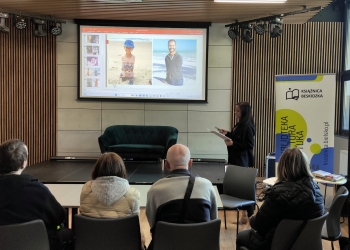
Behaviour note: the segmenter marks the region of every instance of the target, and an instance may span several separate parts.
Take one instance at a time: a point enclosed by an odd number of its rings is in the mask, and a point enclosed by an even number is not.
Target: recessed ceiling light
[[[214,2],[218,2],[231,3],[258,3],[262,4],[269,3],[284,3],[288,1],[286,0],[214,0]]]

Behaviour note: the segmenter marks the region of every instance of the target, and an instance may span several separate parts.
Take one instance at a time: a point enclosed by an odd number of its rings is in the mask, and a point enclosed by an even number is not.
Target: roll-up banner
[[[322,170],[333,173],[334,163],[334,128],[335,106],[335,74],[319,74],[317,75],[280,75],[276,76],[276,99],[275,128],[276,150],[276,162],[278,162],[283,151],[289,147],[298,147],[307,155],[310,165],[311,171]]]

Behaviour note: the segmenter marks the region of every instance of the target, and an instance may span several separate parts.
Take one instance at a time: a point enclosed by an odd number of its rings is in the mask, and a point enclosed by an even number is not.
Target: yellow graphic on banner
[[[281,134],[281,135],[285,134],[289,134],[289,141],[290,147],[298,147],[302,146],[307,135],[307,124],[303,116],[299,113],[294,110],[290,109],[281,109],[276,111],[276,132],[275,130],[276,135]]]

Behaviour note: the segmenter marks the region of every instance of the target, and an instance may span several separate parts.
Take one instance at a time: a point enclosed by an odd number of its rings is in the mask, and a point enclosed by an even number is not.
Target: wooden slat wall
[[[275,75],[294,74],[336,73],[336,102],[335,133],[338,133],[340,118],[340,99],[341,83],[340,74],[342,67],[343,23],[328,23],[310,23],[299,25],[293,24],[283,25],[283,35],[276,39],[271,39],[268,33],[263,36],[259,36],[254,32],[253,36],[254,40],[250,44],[242,42],[240,38],[233,41],[233,61],[232,112],[234,109],[234,104],[241,101],[247,101],[251,103],[256,124],[256,129],[255,164],[259,171],[260,176],[264,176],[264,167],[266,156],[269,152],[275,152],[274,128],[275,110]]]
[[[17,30],[11,21],[6,23],[10,28],[10,33],[4,33],[0,32],[0,139],[1,143],[8,139],[17,138],[24,140],[28,147],[29,153],[28,165],[43,161],[48,159],[55,154],[56,150],[56,38],[50,34],[45,37],[37,38],[32,35],[34,28],[30,22],[25,30]]]

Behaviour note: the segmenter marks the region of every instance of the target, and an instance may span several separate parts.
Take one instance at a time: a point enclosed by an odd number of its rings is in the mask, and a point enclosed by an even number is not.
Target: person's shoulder
[[[212,182],[209,180],[205,178],[198,176],[197,175],[195,182],[196,184],[196,182],[200,184],[205,185],[209,187],[213,186],[212,185]]]
[[[133,196],[140,197],[140,193],[139,190],[134,187],[130,186],[129,190],[126,192],[125,196]]]
[[[150,190],[162,190],[169,187],[169,188],[173,188],[175,184],[176,185],[182,183],[186,184],[187,186],[189,176],[179,176],[177,177],[168,178],[166,177],[161,179],[157,181],[151,186]]]
[[[91,180],[87,182],[83,185],[82,190],[83,191],[91,190],[91,186],[93,181]]]

